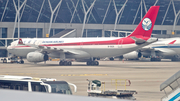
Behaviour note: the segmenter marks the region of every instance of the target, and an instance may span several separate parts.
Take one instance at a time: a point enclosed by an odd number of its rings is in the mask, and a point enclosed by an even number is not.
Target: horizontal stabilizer
[[[133,36],[131,37],[130,38],[134,40],[137,45],[140,45],[146,43],[152,43],[158,41],[158,38],[149,38],[147,41],[140,38],[137,38]]]
[[[137,38],[133,36],[131,37],[130,38],[134,40],[137,45],[138,45],[142,44],[146,42],[147,41],[139,38]]]

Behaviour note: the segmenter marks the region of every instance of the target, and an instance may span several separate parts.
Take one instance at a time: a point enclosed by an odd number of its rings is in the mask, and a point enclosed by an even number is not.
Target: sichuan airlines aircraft
[[[11,45],[7,47],[8,52],[20,57],[24,58],[26,57],[29,62],[42,62],[48,60],[48,57],[55,58],[60,58],[59,66],[60,65],[72,65],[71,61],[65,60],[68,59],[76,59],[76,61],[87,62],[87,65],[99,65],[99,62],[94,60],[94,58],[109,57],[122,55],[138,49],[145,46],[157,41],[157,38],[152,38],[150,37],[154,26],[157,15],[159,10],[159,6],[152,6],[142,20],[137,27],[133,32],[133,33],[126,37],[122,38],[42,38],[24,39],[20,39],[11,43]],[[21,61],[23,63],[24,63],[22,59]]]

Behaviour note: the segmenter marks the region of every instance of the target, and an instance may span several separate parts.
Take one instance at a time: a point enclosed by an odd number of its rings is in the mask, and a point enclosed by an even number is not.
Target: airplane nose
[[[13,49],[12,46],[8,46],[7,49],[7,51],[9,51]]]

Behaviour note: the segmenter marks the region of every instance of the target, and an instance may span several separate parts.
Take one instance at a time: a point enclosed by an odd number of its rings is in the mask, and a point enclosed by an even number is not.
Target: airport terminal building
[[[151,6],[156,5],[160,5],[160,8],[154,28],[153,32],[153,36],[158,37],[175,37],[180,36],[180,20],[179,22],[180,14],[180,0],[0,0],[0,48],[3,49],[7,46],[14,40],[20,38],[33,38],[56,37],[119,37],[125,36],[122,31],[133,31]],[[4,56],[7,52],[1,50],[0,57]]]

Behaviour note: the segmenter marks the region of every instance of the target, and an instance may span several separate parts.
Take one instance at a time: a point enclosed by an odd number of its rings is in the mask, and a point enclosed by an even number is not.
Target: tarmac
[[[127,79],[131,81],[131,85],[126,87],[126,90],[134,90],[138,92],[138,93],[133,96],[139,101],[161,101],[161,98],[165,95],[163,91],[160,91],[160,84],[178,71],[180,70],[180,62],[172,62],[168,60],[164,60],[160,62],[140,61],[117,61],[119,60],[111,61],[99,61],[99,66],[86,66],[86,62],[74,62],[73,61],[72,66],[60,66],[58,65],[59,61],[47,61],[46,63],[40,62],[42,63],[33,64],[35,63],[30,63],[25,60],[25,64],[7,63],[8,64],[0,63],[0,75],[8,75],[29,76],[35,77],[50,78],[55,78],[58,80],[62,80],[75,84],[77,87],[77,92],[72,94],[74,95],[87,96],[87,86],[88,82],[87,79],[92,80],[99,80],[105,82],[105,90],[109,90],[117,88],[113,85],[111,85],[111,79]],[[118,89],[123,90],[125,90],[125,86],[118,86]]]

